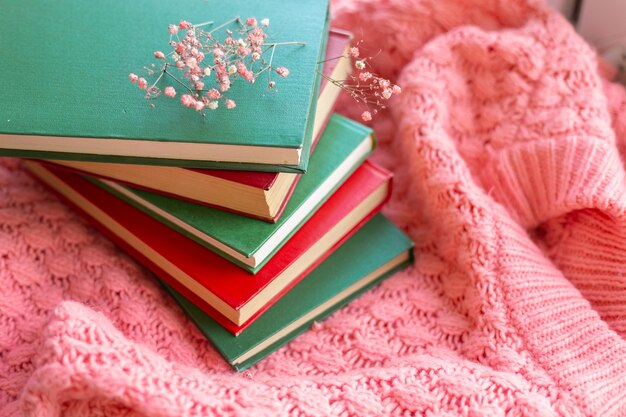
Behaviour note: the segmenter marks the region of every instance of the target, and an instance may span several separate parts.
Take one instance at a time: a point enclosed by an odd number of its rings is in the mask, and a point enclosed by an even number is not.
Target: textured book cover
[[[0,49],[12,57],[0,60],[0,83],[3,87],[3,98],[0,102],[0,154],[38,158],[65,159],[254,170],[303,172],[308,163],[319,78],[317,71],[323,58],[328,32],[328,2],[324,0],[304,0],[296,2],[232,0],[216,3],[193,0],[170,1],[156,0],[89,2],[78,0],[61,0],[50,2],[8,0],[3,2],[0,17]],[[136,87],[128,81],[128,74],[139,70],[152,61],[153,51],[167,49],[169,41],[168,25],[183,19],[196,23],[212,20],[217,26],[238,16],[271,20],[268,42],[298,41],[306,44],[276,47],[273,61],[290,69],[290,76],[277,82],[278,92],[269,91],[265,83],[234,82],[228,96],[237,102],[237,109],[208,112],[204,118],[177,102],[160,97],[156,102],[157,108],[151,108]]]
[[[324,205],[283,247],[259,273],[253,275],[182,235],[80,176],[63,170],[55,170],[29,160],[26,165],[38,177],[73,205],[122,248],[220,322],[234,334],[239,333],[354,232],[368,219],[374,215],[386,199],[390,189],[390,173],[367,161],[342,185]]]
[[[338,115],[333,115],[317,145],[309,165],[309,172],[302,176],[280,218],[276,223],[271,224],[220,210],[143,190],[130,188],[114,182],[93,179],[94,182],[119,196],[155,218],[251,272],[257,272],[271,257],[323,203],[332,193],[360,164],[370,153],[374,145],[372,131],[363,125]]]
[[[100,162],[68,161],[55,160],[56,165],[87,174],[124,183],[128,185],[227,210],[272,222],[276,221],[282,212],[300,175],[289,173],[281,173],[227,170],[217,170],[190,168],[120,164]],[[345,54],[352,38],[351,33],[331,28],[324,64],[323,74],[333,79],[345,79],[350,70],[350,62],[349,58],[333,59]],[[314,138],[314,147],[330,117],[340,88],[322,78],[315,117]]]
[[[214,345],[234,368],[241,371],[251,366],[285,344],[310,327],[312,322],[321,320],[388,276],[411,263],[412,241],[379,213],[367,223],[331,255],[238,336],[234,336],[213,319],[171,287],[164,285],[201,331]]]

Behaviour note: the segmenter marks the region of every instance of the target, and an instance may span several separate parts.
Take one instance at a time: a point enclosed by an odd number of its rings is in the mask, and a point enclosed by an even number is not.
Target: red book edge
[[[222,273],[218,283],[215,279],[212,285],[207,286],[197,274],[189,273],[189,268],[185,269],[177,262],[181,269],[199,283],[210,289],[218,297],[233,307],[236,297],[230,300],[225,295],[233,295],[233,286],[244,292],[239,294],[239,301],[250,299],[290,265],[299,258],[299,254],[306,250],[340,220],[344,218],[351,210],[338,214],[337,207],[345,206],[352,207],[349,197],[369,183],[371,191],[363,196],[363,200],[386,181],[389,181],[387,198],[391,189],[390,174],[385,170],[367,162],[350,178],[357,177],[343,185],[343,199],[330,200],[312,217],[279,253],[275,256],[278,267],[276,273],[272,273],[272,267],[263,281],[259,283],[260,277],[252,275],[221,258],[189,239],[179,234],[123,201],[79,176],[59,170],[50,170],[54,176],[97,207],[108,207],[107,213],[117,210],[122,216],[109,215],[117,221],[122,217],[128,224],[120,223],[135,236],[143,235],[143,243],[152,241],[166,246],[171,243],[169,253],[175,257],[186,256],[197,262],[203,262],[202,267],[196,266],[197,270],[206,270],[208,264]],[[196,304],[233,334],[238,334],[322,261],[338,246],[378,211],[384,202],[373,210],[338,242],[288,285],[268,301],[245,322],[240,325],[235,324],[182,284],[176,279],[88,214],[66,197],[57,192],[63,199],[67,201],[95,225],[104,234],[186,297]],[[149,246],[162,255],[167,251],[155,249],[155,244]],[[219,290],[220,282],[230,281],[221,288],[221,296]],[[226,276],[230,268],[232,281]],[[177,264],[176,260],[169,256],[170,262]],[[300,249],[297,244],[306,245]],[[243,284],[249,288],[241,288]]]

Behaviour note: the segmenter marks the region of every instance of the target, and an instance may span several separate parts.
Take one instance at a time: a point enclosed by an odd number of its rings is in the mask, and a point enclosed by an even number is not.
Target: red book
[[[121,247],[234,334],[238,334],[331,253],[338,246],[379,210],[390,191],[390,173],[366,161],[301,228],[255,276],[251,274],[159,222],[78,175],[34,162],[27,162],[28,169],[72,204]]]
[[[300,176],[292,173],[281,173],[200,169],[160,166],[152,166],[76,161],[68,161],[54,160],[56,166],[124,183],[128,185],[164,194],[239,213],[274,223],[282,212]],[[351,38],[349,33],[338,30],[330,30],[326,56],[328,60],[324,62],[323,74],[334,79],[345,79],[350,70],[350,64],[348,58],[332,59],[346,54]],[[331,114],[340,89],[322,77],[314,127],[314,144],[320,136]]]

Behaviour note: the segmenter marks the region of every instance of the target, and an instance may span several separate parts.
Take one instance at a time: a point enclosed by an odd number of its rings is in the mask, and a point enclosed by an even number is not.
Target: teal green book
[[[319,75],[328,37],[328,0],[303,0],[295,2],[231,0],[219,2],[196,0],[122,0],[87,2],[82,0],[59,0],[44,2],[32,0],[4,0],[0,17],[0,49],[6,57],[0,60],[0,83],[2,90],[0,101],[0,155],[36,158],[128,163],[241,170],[303,172],[307,169],[320,79]],[[238,78],[226,94],[238,104],[235,109],[227,110],[222,102],[216,111],[207,110],[204,117],[194,110],[180,106],[181,86],[175,99],[162,96],[149,102],[144,97],[144,93],[129,81],[129,73],[143,75],[142,70],[146,65],[163,63],[153,58],[154,51],[171,51],[168,26],[183,19],[195,24],[214,20],[214,25],[202,26],[205,31],[239,16],[270,20],[266,43],[299,42],[304,44],[276,46],[273,50],[273,67],[286,66],[291,74],[285,79],[274,72],[266,71],[276,82],[276,88],[270,90],[264,72],[253,85]],[[238,26],[234,23],[215,32],[213,36],[224,40],[226,28],[236,31]],[[176,82],[165,75],[156,86],[162,89]],[[213,62],[212,51],[207,51],[206,63]],[[214,87],[212,78],[207,87]]]
[[[223,356],[233,368],[239,371],[245,370],[284,345],[311,326],[313,321],[320,321],[387,277],[410,264],[413,244],[406,236],[382,215],[378,214],[373,218],[329,257],[238,336],[232,335],[209,316],[169,286],[163,284],[167,290],[180,305],[190,318]]]
[[[283,213],[276,223],[270,223],[171,197],[127,186],[108,180],[91,178],[90,180],[160,221],[249,271],[253,273],[257,272],[290,237],[299,229],[368,156],[374,147],[374,138],[371,130],[363,125],[338,115],[333,115],[320,139],[310,160],[309,172],[301,177]]]

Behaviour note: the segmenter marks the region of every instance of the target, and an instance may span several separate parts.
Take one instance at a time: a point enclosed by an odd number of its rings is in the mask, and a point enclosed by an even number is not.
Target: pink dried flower
[[[216,100],[220,98],[221,96],[220,92],[217,89],[213,88],[207,92],[207,97],[213,100]]]
[[[238,55],[243,56],[247,56],[251,54],[251,49],[240,45],[236,51]]]
[[[392,89],[393,93],[397,95],[397,94],[401,94],[402,90],[400,86],[396,85],[394,85]]]
[[[182,94],[180,101],[183,106],[187,107],[191,107],[195,106],[195,101],[192,96],[188,94],[184,94],[183,96]]]
[[[219,88],[221,92],[225,92],[229,90],[231,85],[231,82],[229,78],[228,77],[224,77],[219,80]]]
[[[250,80],[253,79],[253,73],[246,68],[245,64],[244,64],[240,62],[237,68],[238,74],[248,81],[252,81]]]
[[[349,52],[350,56],[354,58],[358,58],[360,53],[358,47],[351,47],[349,50]]]
[[[185,65],[191,69],[196,68],[197,66],[197,62],[196,58],[192,57],[190,57],[185,61]]]
[[[193,93],[180,95],[180,105],[195,109],[204,115],[206,109],[217,109],[222,98],[225,107],[230,110],[236,107],[235,101],[223,96],[231,87],[233,81],[242,78],[251,83],[255,82],[256,73],[251,69],[256,61],[260,62],[258,71],[275,70],[283,78],[288,77],[289,69],[273,65],[274,49],[279,44],[298,44],[298,42],[291,42],[272,44],[270,48],[264,47],[267,36],[263,28],[269,27],[269,19],[265,18],[258,22],[256,18],[251,17],[242,22],[238,17],[225,23],[218,28],[225,27],[226,36],[220,40],[209,32],[205,32],[202,28],[206,23],[195,26],[186,20],[180,20],[178,25],[171,24],[166,27],[170,36],[168,41],[171,51],[154,51],[154,58],[166,61],[158,68],[156,64],[148,65],[146,69],[149,77],[155,76],[156,80],[148,88],[149,82],[132,73],[128,75],[132,83],[137,83],[139,88],[145,90],[145,98],[156,98],[161,92],[168,97],[177,97],[177,92],[171,84],[162,90],[156,85],[165,74]],[[213,62],[207,64],[205,54],[213,52]],[[226,25],[238,25],[237,30],[228,29]],[[269,88],[274,88],[277,84],[269,79]],[[269,60],[263,55],[271,50],[272,54]],[[206,95],[200,96],[205,90],[209,90]]]
[[[169,97],[175,97],[176,93],[175,89],[171,86],[169,86],[164,89],[164,94]]]
[[[381,88],[385,89],[390,86],[390,81],[385,79],[382,79],[379,81]]]
[[[368,122],[372,120],[372,116],[370,112],[368,111],[364,111],[361,115],[362,120],[366,122]]]
[[[355,62],[355,67],[360,70],[364,69],[365,68],[365,64],[364,60],[359,60]]]
[[[383,89],[382,95],[384,99],[388,99],[391,98],[393,92],[392,89],[388,88],[387,87],[384,91]]]
[[[281,77],[285,78],[288,77],[289,73],[289,71],[286,67],[280,66],[275,70]]]
[[[363,82],[366,82],[374,76],[369,72],[363,72],[359,74],[359,80]]]

